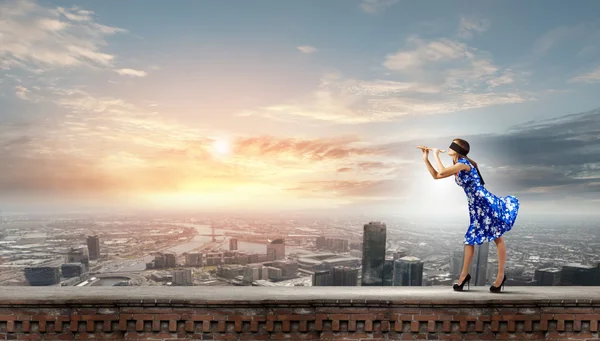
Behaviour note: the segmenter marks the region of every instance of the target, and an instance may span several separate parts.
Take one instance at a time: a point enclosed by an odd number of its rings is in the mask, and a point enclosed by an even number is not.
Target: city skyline
[[[523,213],[591,214],[600,201],[600,104],[596,95],[600,90],[600,39],[599,2],[582,0],[576,7],[560,1],[533,1],[526,4],[484,1],[408,2],[390,0],[278,2],[188,2],[176,7],[157,1],[26,1],[6,1],[0,4],[0,103],[5,109],[0,115],[1,156],[0,207],[4,212],[32,210],[76,210],[82,208],[300,210],[322,210],[424,216],[432,211],[465,216],[466,204],[463,191],[450,180],[432,182],[415,146],[420,143],[445,149],[453,137],[462,137],[471,142],[473,160],[478,161],[488,189],[499,195],[515,194],[523,203]]]

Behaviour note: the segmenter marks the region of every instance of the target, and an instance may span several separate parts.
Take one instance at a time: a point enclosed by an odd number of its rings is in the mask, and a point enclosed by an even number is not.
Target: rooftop
[[[207,304],[214,302],[229,302],[244,305],[252,303],[293,301],[306,303],[333,302],[348,304],[385,303],[389,304],[415,302],[422,304],[448,303],[469,304],[508,303],[520,305],[549,303],[550,301],[600,305],[600,287],[506,287],[505,293],[497,294],[490,293],[487,287],[472,287],[469,291],[454,292],[451,287],[282,287],[275,291],[271,288],[251,287],[180,287],[176,289],[165,287],[124,287],[116,289],[112,287],[8,287],[0,287],[0,306],[18,302],[63,302],[79,303],[95,301],[114,302],[135,302],[153,305],[162,302],[198,303]]]
[[[79,340],[178,340],[191,339],[230,340],[259,340],[282,339],[294,340],[401,339],[491,340],[496,339],[531,340],[596,340],[600,339],[600,287],[508,287],[503,294],[491,294],[486,287],[472,287],[468,292],[453,292],[450,287],[279,287],[275,290],[270,287],[8,287],[0,287],[0,338],[12,340],[40,340],[44,339]]]

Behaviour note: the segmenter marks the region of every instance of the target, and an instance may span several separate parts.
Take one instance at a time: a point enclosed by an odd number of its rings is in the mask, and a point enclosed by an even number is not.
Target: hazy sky
[[[454,136],[471,141],[473,158],[479,162],[489,189],[498,195],[517,194],[526,212],[589,212],[600,204],[600,110],[600,42],[600,1],[531,1],[262,0],[176,1],[42,1],[0,1],[0,209],[101,207],[190,208],[224,207],[254,209],[362,209],[397,214],[466,211],[464,192],[449,179],[435,182],[429,177],[415,144],[425,144],[446,148]]]

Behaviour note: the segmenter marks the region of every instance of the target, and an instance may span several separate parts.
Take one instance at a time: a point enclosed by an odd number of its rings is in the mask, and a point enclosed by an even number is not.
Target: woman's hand
[[[431,150],[434,154],[434,155],[438,156],[441,150],[438,148],[431,148]]]
[[[427,161],[429,156],[429,149],[427,147],[423,147],[422,150],[422,157],[424,161]]]

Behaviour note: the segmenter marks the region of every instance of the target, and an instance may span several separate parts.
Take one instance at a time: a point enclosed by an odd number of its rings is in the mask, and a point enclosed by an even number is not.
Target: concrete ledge
[[[439,287],[232,287],[0,287],[0,340],[190,340],[268,340],[273,339],[312,340],[382,339],[487,340],[502,339],[525,340],[600,340],[600,287],[508,287],[505,293],[491,294],[486,287],[476,287],[467,292],[453,292],[451,288]]]
[[[508,287],[502,294],[490,293],[487,287],[471,287],[470,291],[454,292],[452,288],[442,287],[284,287],[278,288],[264,287],[76,287],[0,287],[0,306],[17,306],[62,304],[77,305],[81,304],[138,305],[150,306],[163,305],[234,305],[238,306],[253,305],[276,305],[280,304],[317,305],[327,304],[360,306],[371,305],[469,305],[478,306],[492,304],[530,306],[556,304],[562,306],[600,306],[600,287]]]

